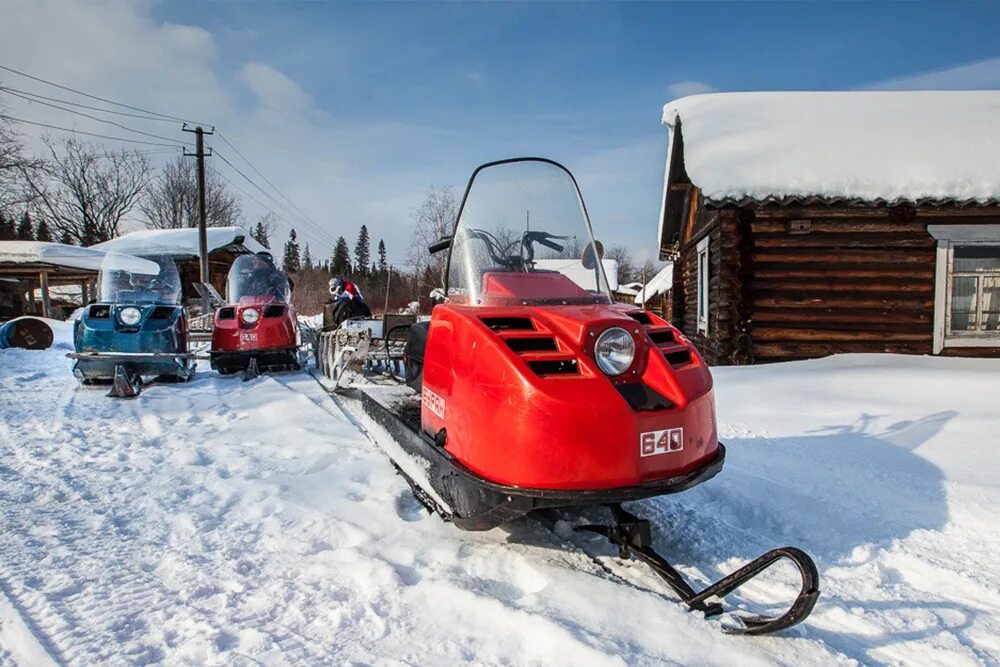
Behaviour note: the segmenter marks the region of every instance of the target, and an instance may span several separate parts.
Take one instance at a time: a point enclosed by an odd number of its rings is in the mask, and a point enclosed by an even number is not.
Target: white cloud
[[[670,84],[667,88],[667,92],[670,100],[690,95],[714,92],[716,89],[708,84],[698,81],[688,80]]]
[[[239,73],[239,79],[250,88],[264,107],[275,109],[284,109],[301,110],[310,107],[313,103],[312,97],[297,84],[287,76],[271,66],[256,62],[246,63]]]
[[[992,58],[984,60],[932,71],[899,77],[879,82],[865,87],[869,89],[894,90],[946,89],[1000,89],[1000,58]]]

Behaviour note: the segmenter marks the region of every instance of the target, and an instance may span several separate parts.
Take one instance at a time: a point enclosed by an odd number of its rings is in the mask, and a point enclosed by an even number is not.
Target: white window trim
[[[697,332],[707,336],[709,332],[709,286],[710,280],[709,237],[707,236],[699,241],[696,247],[697,252],[696,259],[697,313]],[[701,262],[704,256],[704,264]],[[704,266],[704,273],[701,267]]]
[[[952,270],[955,246],[982,245],[1000,246],[1000,225],[928,225],[928,233],[938,241],[936,259],[934,309],[933,354],[939,354],[946,348],[967,348],[1000,347],[1000,334],[988,335],[949,336],[952,289]]]

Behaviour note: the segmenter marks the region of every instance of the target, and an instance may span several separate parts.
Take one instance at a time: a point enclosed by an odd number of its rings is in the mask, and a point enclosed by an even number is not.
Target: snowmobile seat
[[[408,328],[407,339],[404,349],[405,380],[407,385],[419,393],[422,387],[423,367],[430,321],[415,322]]]

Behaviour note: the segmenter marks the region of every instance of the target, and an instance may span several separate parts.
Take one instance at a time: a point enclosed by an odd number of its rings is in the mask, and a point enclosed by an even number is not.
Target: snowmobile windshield
[[[145,257],[109,252],[102,262],[99,278],[99,300],[108,303],[151,303],[169,305],[178,305],[181,294],[181,281],[176,265],[170,256],[149,256]]]
[[[230,269],[227,281],[227,298],[230,303],[238,303],[243,300],[288,302],[290,295],[289,283],[286,274],[274,265],[273,260],[261,255],[242,255],[237,257]]]
[[[453,302],[471,305],[557,304],[610,303],[610,292],[602,263],[595,247],[588,215],[575,180],[568,170],[554,162],[536,158],[525,158],[487,164],[476,169],[468,185],[450,245],[446,297]]]

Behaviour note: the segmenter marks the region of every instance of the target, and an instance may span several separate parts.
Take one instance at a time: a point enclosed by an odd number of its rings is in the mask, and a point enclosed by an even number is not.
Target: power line
[[[197,125],[211,125],[206,123],[198,123],[189,119],[179,117],[160,113],[144,109],[91,94],[29,74],[7,66],[0,65],[0,69],[70,92],[106,103],[166,119],[178,122],[188,122]]]
[[[19,89],[0,85],[0,91],[5,91],[13,93],[17,93],[31,97],[34,101],[41,100],[45,100],[105,113],[151,121],[159,122],[176,123],[173,119],[162,118],[141,114],[132,113],[88,105],[64,99],[50,97]]]
[[[121,129],[145,136],[162,140],[175,142],[179,146],[187,146],[184,142],[174,138],[147,132],[126,126],[115,121],[100,118],[87,113],[67,108],[51,103],[40,100],[34,100],[26,96],[8,90],[4,90],[7,94],[16,96],[29,102],[44,105],[56,109],[81,116],[95,121],[112,125]]]
[[[68,128],[22,119],[4,114],[0,114],[0,118],[61,131],[111,140],[131,143],[174,148],[182,147],[176,144],[169,144],[153,142],[121,137],[117,137]]]
[[[297,220],[300,226],[318,236],[325,239],[328,243],[335,244],[335,240],[323,229],[313,222],[307,220],[296,214],[285,205],[281,203],[259,185],[244,172],[236,166],[221,153],[216,149],[213,154],[218,157],[251,185],[291,217]]]
[[[320,225],[313,220],[283,193],[247,158],[220,132],[218,135],[250,168],[299,214],[310,222],[318,227]]]
[[[295,226],[283,216],[259,200],[233,181],[213,167],[209,164],[208,168],[212,173],[222,179],[242,194],[265,210],[275,215],[280,220],[291,227]]]

